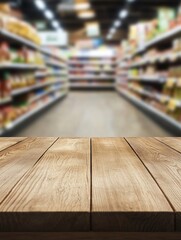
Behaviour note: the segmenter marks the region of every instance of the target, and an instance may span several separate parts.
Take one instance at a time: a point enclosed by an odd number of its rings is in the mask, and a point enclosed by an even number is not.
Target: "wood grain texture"
[[[3,199],[6,198],[9,193],[16,184],[25,173],[34,165],[47,149],[49,147],[53,144],[56,139],[57,138],[45,138],[47,139],[39,138],[29,138],[0,152],[0,203],[2,203]]]
[[[0,233],[0,239],[5,240],[180,240],[181,238],[181,233],[140,233],[136,232],[132,233],[112,232],[63,232],[53,232],[49,233],[47,232],[35,233],[25,232],[27,233],[14,232],[12,233]]]
[[[156,137],[158,138],[154,138],[161,142],[172,148],[181,153],[181,138],[172,138],[170,137],[162,138]]]
[[[40,231],[86,231],[90,230],[90,148],[90,139],[59,139],[44,155],[41,159],[19,182],[3,202],[0,206],[0,231],[29,231],[33,232]]]
[[[166,199],[153,179],[142,163],[124,139],[93,139],[92,142],[92,231],[120,231],[124,232],[143,231],[143,232],[150,231],[174,231],[174,215],[172,209]]]
[[[26,139],[27,138],[21,137],[16,137],[18,138],[14,137],[2,137],[4,138],[0,138],[0,151],[1,151],[13,145]]]
[[[167,146],[161,143],[155,139],[149,138],[128,138],[127,140],[134,149],[150,172],[168,199],[176,212],[176,230],[181,231],[181,173],[181,154]],[[175,146],[176,148],[176,141]],[[173,143],[172,146],[173,148]]]

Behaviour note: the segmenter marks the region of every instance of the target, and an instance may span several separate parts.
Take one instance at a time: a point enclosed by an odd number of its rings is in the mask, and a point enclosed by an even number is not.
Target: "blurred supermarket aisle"
[[[17,136],[51,136],[74,137],[90,137],[95,136],[99,137],[144,136],[169,136],[169,134],[131,104],[123,99],[115,92],[81,92],[72,92],[63,100],[38,117],[23,129],[17,133]]]

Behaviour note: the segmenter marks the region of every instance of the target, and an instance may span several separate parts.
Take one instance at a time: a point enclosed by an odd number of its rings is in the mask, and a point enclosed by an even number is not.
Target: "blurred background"
[[[165,136],[181,136],[181,2],[177,0],[29,0],[1,1],[0,0],[0,136],[52,136],[75,137]]]

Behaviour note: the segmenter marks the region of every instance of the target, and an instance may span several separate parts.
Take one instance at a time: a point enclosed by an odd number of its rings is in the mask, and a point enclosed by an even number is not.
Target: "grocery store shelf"
[[[139,107],[154,115],[160,119],[160,120],[165,122],[168,126],[169,125],[174,128],[181,133],[181,123],[172,118],[166,114],[160,111],[147,103],[146,103],[142,100],[141,100],[136,97],[132,95],[126,90],[121,89],[118,87],[116,87],[116,90],[123,96]]]
[[[141,48],[138,48],[130,57],[130,59],[134,57],[139,54],[140,54],[146,50],[146,47],[145,46]]]
[[[59,71],[61,72],[56,72],[52,73],[54,72],[50,73],[36,73],[35,76],[37,78],[45,77],[50,76],[67,76],[68,78],[68,72],[67,72]]]
[[[73,88],[114,88],[114,84],[106,84],[108,85],[100,84],[71,84],[70,87]]]
[[[118,66],[119,68],[120,70],[120,68],[125,70],[125,71],[129,69],[130,67],[130,65],[126,64],[122,64],[121,62]]]
[[[92,80],[106,80],[115,79],[115,76],[94,76],[88,75],[84,76],[80,75],[82,76],[70,75],[69,78],[71,80],[82,80],[83,78],[83,80],[87,79]]]
[[[176,36],[178,35],[176,34],[181,34],[181,26],[179,26],[167,32],[162,34],[154,39],[146,43],[145,48],[148,48],[163,41],[167,40]]]
[[[47,95],[53,92],[55,92],[61,89],[64,89],[69,87],[69,85],[65,84],[67,85],[62,85],[58,87],[54,88],[44,92],[44,93],[38,95],[34,97],[29,100],[29,103],[31,103],[38,100]]]
[[[0,106],[11,102],[13,100],[10,98],[5,98],[7,99],[0,100]]]
[[[66,61],[66,60],[62,55],[62,58],[56,55],[45,49],[41,46],[37,44],[36,44],[29,40],[23,37],[19,36],[16,34],[10,32],[5,29],[1,29],[0,31],[0,35],[4,38],[6,38],[10,40],[11,41],[17,42],[18,43],[22,45],[24,45],[40,52],[43,54],[50,56],[50,57],[58,59],[62,61]]]
[[[67,62],[67,59],[66,58],[62,56],[63,57],[60,57],[57,55],[48,50],[43,47],[41,47],[40,46],[39,51],[45,55],[49,56],[55,59],[62,61]]]
[[[131,55],[127,55],[123,57],[118,59],[117,62],[117,64],[120,64],[118,63],[123,62],[131,59]]]
[[[31,86],[23,88],[17,89],[12,91],[12,95],[14,96],[29,92],[29,91],[43,87],[49,85],[61,82],[65,82],[66,80],[67,79],[62,80],[58,79],[60,80],[46,82],[44,83],[38,84]]]
[[[167,95],[156,93],[155,93],[153,97],[154,99],[160,102],[164,103],[168,103],[171,99],[171,97]],[[178,102],[179,104],[179,101]]]
[[[5,29],[1,29],[0,31],[0,35],[2,35],[4,37],[19,43],[23,45],[25,45],[36,50],[39,50],[39,46],[31,41],[24,38],[8,31]]]
[[[131,89],[131,90],[144,96],[150,97],[151,98],[155,98],[153,93],[150,93],[150,92],[143,89],[138,88],[130,86],[129,89]]]
[[[116,62],[110,61],[95,61],[86,60],[82,61],[69,61],[69,65],[107,65],[105,64],[112,65],[116,65]]]
[[[143,89],[138,88],[130,86],[129,89],[131,89],[131,90],[144,96],[146,96],[150,98],[154,99],[161,102],[168,102],[171,98],[169,96],[161,94],[148,91],[147,91]]]
[[[169,31],[158,36],[152,40],[148,41],[143,47],[136,50],[131,56],[131,58],[132,58],[137,55],[145,51],[149,48],[161,43],[168,40],[173,38],[176,37],[176,36],[181,34],[181,26],[179,26]]]
[[[144,96],[146,96],[150,98],[154,99],[162,103],[168,103],[170,101],[174,102],[172,101],[174,101],[175,106],[179,108],[181,107],[181,100],[171,97],[170,96],[158,93],[152,93],[143,89],[141,89],[134,87],[130,86],[129,89],[131,89],[131,90]]]
[[[59,68],[64,68],[67,66],[65,65],[67,64],[56,61],[52,60],[45,60],[45,63],[49,66],[53,66]]]
[[[67,93],[68,92],[64,92],[62,93],[50,100],[45,104],[42,104],[41,102],[40,106],[39,106],[35,109],[27,113],[20,117],[16,120],[13,122],[8,124],[6,127],[4,132],[1,133],[4,134],[5,132],[13,129],[23,122],[26,121],[26,120],[40,111],[46,108],[51,105],[51,104],[55,102],[66,95]]]
[[[37,78],[47,77],[48,75],[48,73],[36,73],[35,76]]]
[[[181,52],[172,52],[174,53],[169,53],[168,55],[168,53],[164,55],[164,54],[159,56],[146,58],[141,61],[135,63],[130,65],[129,66],[130,70],[132,68],[141,67],[147,65],[152,65],[158,63],[163,63],[167,61],[172,62],[174,62],[181,58]]]
[[[1,63],[0,65],[0,69],[21,69],[21,70],[25,69],[29,70],[30,69],[45,69],[46,67],[42,65],[27,64],[25,63]]]
[[[148,76],[144,75],[146,76],[139,76],[133,77],[135,76],[130,76],[129,75],[128,80],[133,81],[139,81],[150,82],[159,83],[163,83],[168,79],[166,78],[157,76],[153,76],[147,75]]]
[[[137,62],[133,64],[129,65],[128,69],[129,67],[129,69],[138,67],[142,67],[146,65],[152,65],[158,63],[162,63],[166,61],[172,61],[173,63],[173,58],[175,58],[175,60],[179,58],[180,56],[181,58],[181,54],[179,53],[180,54],[176,56],[175,53],[173,56],[172,54],[167,56],[161,55],[163,56],[157,57],[150,57],[149,59],[145,59],[139,62]]]
[[[116,70],[112,68],[113,69],[106,69],[100,68],[102,69],[92,68],[69,68],[69,71],[73,71],[73,72],[77,71],[90,72],[98,72],[102,73],[107,72],[113,72]]]
[[[150,63],[149,62],[149,61],[144,60],[146,61],[142,61],[129,65],[130,66],[127,68],[131,69],[129,68],[134,68],[143,66]],[[151,61],[150,62],[151,64]]]

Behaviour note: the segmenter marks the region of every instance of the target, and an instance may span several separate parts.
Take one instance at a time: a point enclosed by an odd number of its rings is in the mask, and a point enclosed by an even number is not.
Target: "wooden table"
[[[157,239],[181,239],[181,138],[96,138],[90,139],[82,138],[78,139],[54,138],[0,138],[0,239],[24,240],[59,239]]]

